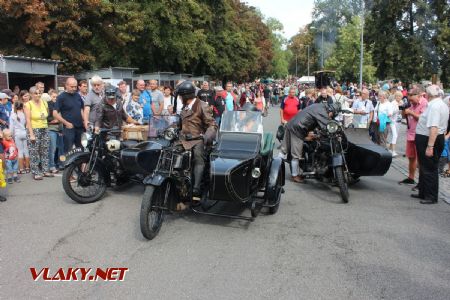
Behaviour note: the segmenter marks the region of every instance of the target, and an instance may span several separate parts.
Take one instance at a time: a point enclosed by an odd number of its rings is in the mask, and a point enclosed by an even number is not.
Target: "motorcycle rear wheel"
[[[340,165],[339,167],[335,167],[335,174],[340,193],[342,200],[343,203],[348,203],[349,201],[349,195],[348,186],[346,181],[344,172],[342,167]]]
[[[143,198],[141,205],[140,218],[140,225],[141,231],[143,235],[146,239],[151,240],[157,236],[161,228],[163,221],[164,221],[165,211],[162,207],[167,207],[167,204],[172,191],[171,192],[172,185],[170,181],[169,181],[158,187],[150,186],[146,186]]]

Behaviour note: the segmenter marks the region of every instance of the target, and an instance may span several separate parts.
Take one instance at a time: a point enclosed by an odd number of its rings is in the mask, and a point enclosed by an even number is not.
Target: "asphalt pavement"
[[[119,191],[109,190],[104,198],[97,203],[81,205],[70,200],[63,191],[60,176],[37,182],[25,175],[22,182],[9,187],[8,201],[0,204],[0,299],[288,299],[450,299],[450,206],[442,201],[435,205],[423,205],[409,197],[412,188],[396,184],[405,176],[392,167],[384,177],[365,177],[350,189],[350,204],[341,204],[338,189],[313,181],[303,184],[287,183],[279,211],[274,215],[260,215],[253,223],[194,215],[190,213],[168,217],[159,234],[152,242],[142,237],[139,227],[139,214],[143,187],[135,186]],[[29,267],[41,268],[48,267],[55,272],[58,268],[81,267],[95,268],[120,267],[130,268],[123,282],[55,282],[33,281]],[[265,120],[265,130],[275,132],[279,121],[278,108],[272,108]],[[406,159],[400,156],[394,160]]]

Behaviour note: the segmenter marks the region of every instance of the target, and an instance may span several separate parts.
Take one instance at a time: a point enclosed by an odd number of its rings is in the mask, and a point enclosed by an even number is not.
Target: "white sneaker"
[[[392,157],[394,157],[398,156],[398,152],[397,154],[394,150],[393,152],[390,153],[392,153]]]

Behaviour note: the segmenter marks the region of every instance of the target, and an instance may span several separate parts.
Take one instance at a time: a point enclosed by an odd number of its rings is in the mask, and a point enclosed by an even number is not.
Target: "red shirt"
[[[6,159],[9,160],[16,160],[16,159],[18,155],[18,149],[12,139],[10,140],[3,139],[2,142]]]
[[[283,119],[288,122],[289,121],[299,112],[301,108],[301,104],[298,98],[294,96],[293,97],[289,96],[287,96],[281,104],[280,107],[283,111]]]

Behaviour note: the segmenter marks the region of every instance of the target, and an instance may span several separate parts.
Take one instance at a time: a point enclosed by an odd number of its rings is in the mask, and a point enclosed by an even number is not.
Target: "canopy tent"
[[[299,83],[315,83],[315,77],[313,76],[303,76],[296,81]]]

